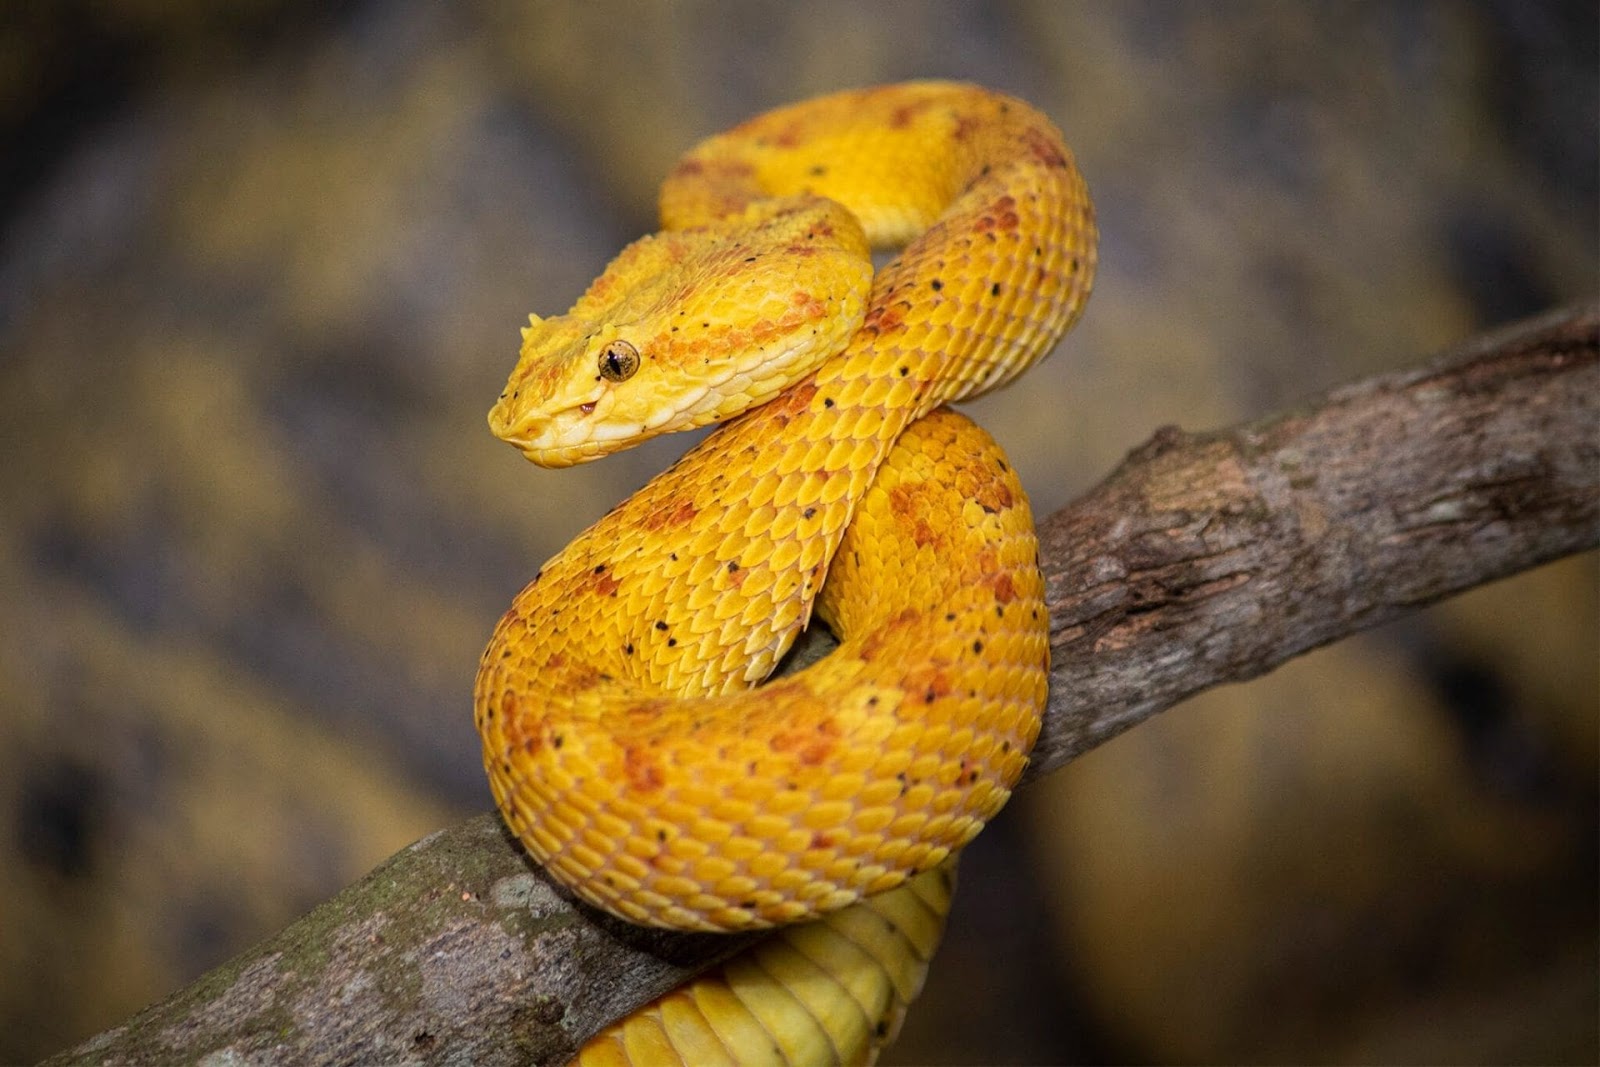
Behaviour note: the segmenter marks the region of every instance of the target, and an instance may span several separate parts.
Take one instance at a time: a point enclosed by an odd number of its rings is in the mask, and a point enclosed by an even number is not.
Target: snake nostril
[[[581,414],[586,415],[592,414],[595,407],[595,402],[587,402],[579,405],[578,409]]]

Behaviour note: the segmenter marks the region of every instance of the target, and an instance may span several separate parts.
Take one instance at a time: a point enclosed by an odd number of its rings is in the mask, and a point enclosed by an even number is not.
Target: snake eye
[[[622,382],[631,377],[638,369],[640,362],[639,353],[633,345],[625,341],[617,340],[607,345],[600,355],[598,366],[601,376],[613,382]]]

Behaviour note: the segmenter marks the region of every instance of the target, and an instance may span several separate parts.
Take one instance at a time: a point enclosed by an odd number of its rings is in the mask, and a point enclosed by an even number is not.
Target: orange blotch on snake
[[[915,607],[906,607],[884,625],[865,634],[857,648],[857,655],[863,661],[869,662],[878,656],[889,644],[894,637],[906,629],[916,627],[923,617],[923,613]]]
[[[931,100],[918,100],[896,107],[889,117],[889,125],[894,128],[903,128],[909,125],[919,113],[933,105]]]
[[[771,136],[770,141],[773,147],[784,148],[793,148],[802,142],[804,130],[802,124],[798,122],[791,122]]]
[[[902,327],[904,323],[902,312],[898,306],[885,307],[880,305],[872,309],[865,318],[862,329],[870,329],[875,333],[879,334]]]
[[[831,717],[820,721],[810,730],[787,730],[773,735],[768,744],[774,752],[793,753],[800,763],[809,766],[817,766],[826,762],[837,748],[841,732],[837,724]]]
[[[779,329],[791,333],[800,327],[803,323],[827,318],[830,313],[826,304],[809,293],[798,289],[791,296],[791,302],[795,305],[795,309],[787,314],[775,325],[769,325],[768,333],[774,333]]]
[[[902,484],[893,487],[889,493],[889,501],[890,509],[897,519],[902,521],[911,519],[916,510],[916,494],[909,486]]]
[[[987,213],[979,217],[972,230],[976,233],[986,233],[1015,231],[1021,221],[1014,209],[1015,203],[1010,197],[1006,197],[989,209],[991,213]]]
[[[974,498],[985,513],[994,514],[1001,510],[1008,509],[1014,506],[1014,498],[1009,488],[1001,481],[991,481],[980,486]]]
[[[835,738],[826,736],[820,736],[813,739],[798,752],[798,757],[802,763],[811,766],[819,766],[828,760],[836,749],[837,743]]]
[[[665,778],[658,763],[648,754],[637,747],[629,746],[624,749],[624,773],[631,788],[640,792],[656,792],[665,784]]]
[[[674,177],[705,177],[708,183],[714,183],[720,180],[730,181],[749,177],[754,174],[753,164],[739,160],[712,160],[686,159],[675,166],[671,172]]]
[[[924,703],[931,703],[950,694],[954,688],[950,676],[941,668],[925,665],[907,672],[905,685],[908,690],[922,693]]]
[[[813,380],[809,379],[799,385],[791,388],[767,405],[763,412],[771,412],[773,416],[778,416],[785,412],[798,412],[806,410],[817,393],[818,388]]]
[[[660,530],[664,528],[685,525],[699,512],[691,500],[685,499],[678,502],[676,506],[662,509],[654,512],[644,519],[643,524],[647,529]]]
[[[916,493],[911,487],[904,485],[897,485],[889,491],[890,509],[898,521],[911,528],[913,542],[919,547],[926,547],[940,543],[943,539],[925,515],[919,513],[916,503]]]
[[[1029,128],[1023,131],[1023,138],[1029,150],[1039,161],[1052,168],[1058,169],[1067,167],[1067,160],[1059,145],[1043,131],[1033,128]]]
[[[620,284],[619,279],[607,274],[603,274],[590,284],[588,291],[591,297],[601,300],[609,300]]]

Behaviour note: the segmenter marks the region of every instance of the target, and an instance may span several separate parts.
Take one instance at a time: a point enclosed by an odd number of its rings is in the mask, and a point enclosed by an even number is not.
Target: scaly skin
[[[1049,627],[1027,502],[996,445],[962,417],[934,409],[1005,383],[1052,347],[1080,312],[1092,282],[1096,242],[1088,193],[1054,127],[1023,103],[965,85],[918,83],[830,96],[766,114],[693,149],[663,187],[664,233],[628,248],[567,316],[534,322],[490,426],[538,461],[560,466],[606,452],[635,437],[725,416],[737,405],[777,398],[734,419],[548,562],[501,620],[479,666],[475,711],[492,788],[506,820],[535,857],[583,899],[636,923],[724,931],[813,920],[850,924],[856,908],[895,907],[944,874],[934,871],[1003,805],[1026,762],[1045,699]],[[870,979],[913,993],[925,961],[873,962],[862,948],[823,952],[824,935],[791,926],[770,951],[824,954],[869,1025],[825,1024],[822,1045],[767,1025],[768,1043],[790,1061],[867,1058],[901,1000],[862,993]],[[649,1008],[687,1063],[700,1061],[679,999],[733,996],[749,1009],[806,988],[808,1019],[837,1001],[773,963],[763,992],[729,967]],[[815,608],[842,638],[838,650],[808,669],[756,690]],[[862,314],[863,235],[875,245],[913,240],[874,280]],[[638,369],[615,381],[600,371],[619,340],[638,352]],[[747,361],[746,346],[785,365],[779,374]],[[614,1028],[591,1051],[621,1048]],[[739,1061],[757,1054],[744,1044],[727,1044]]]
[[[582,1048],[575,1062],[583,1067],[659,1064],[687,1067],[868,1063],[895,1038],[906,1008],[920,990],[930,961],[942,935],[955,881],[954,858],[898,888],[808,922],[781,928],[727,963],[673,991],[599,1034]]]

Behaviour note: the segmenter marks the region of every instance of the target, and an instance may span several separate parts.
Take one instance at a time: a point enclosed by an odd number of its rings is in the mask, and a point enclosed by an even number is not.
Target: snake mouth
[[[491,413],[491,426],[496,436],[519,450],[531,462],[545,468],[564,468],[599,458],[624,446],[627,442],[616,440],[628,432],[628,428],[594,423],[592,413],[597,404],[589,403],[577,408],[547,416],[525,417],[512,425],[498,424]]]
[[[616,393],[608,391],[597,394],[594,399],[550,413],[501,411],[500,404],[490,413],[490,424],[495,436],[514,446],[536,465],[548,468],[563,468],[594,460],[626,449],[658,435],[691,429],[711,420],[700,413],[700,401],[710,387],[681,393],[672,405],[658,405],[641,413],[628,412]]]
[[[501,438],[522,452],[527,459],[539,466],[554,469],[569,467],[600,458],[627,447],[639,440],[641,431],[638,427],[607,425],[601,426],[579,426],[574,427],[576,432],[563,434],[558,431],[545,432],[532,436],[505,436]]]
[[[514,439],[506,439],[529,460],[539,466],[550,469],[560,469],[580,464],[599,458],[607,454],[597,442],[584,442],[572,445],[550,445]]]

